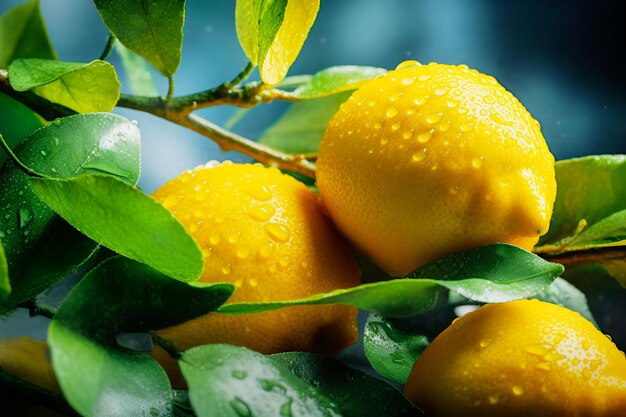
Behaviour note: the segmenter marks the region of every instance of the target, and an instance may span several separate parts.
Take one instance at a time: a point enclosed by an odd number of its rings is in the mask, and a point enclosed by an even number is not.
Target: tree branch
[[[604,248],[600,248],[568,252],[552,255],[545,253],[537,254],[550,262],[555,262],[566,266],[584,263],[597,263],[601,261],[620,260],[626,260],[626,247],[608,247]]]

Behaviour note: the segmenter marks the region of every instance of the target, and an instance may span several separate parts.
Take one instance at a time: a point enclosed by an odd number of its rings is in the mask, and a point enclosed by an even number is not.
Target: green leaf
[[[158,96],[160,95],[152,75],[145,60],[125,47],[116,39],[114,45],[114,49],[120,57],[122,65],[124,69],[130,90],[133,94],[141,96]]]
[[[285,114],[272,126],[262,133],[259,142],[266,145],[287,153],[313,153],[319,151],[319,144],[329,121],[339,108],[342,103],[347,100],[352,92],[344,92],[318,99],[305,101],[293,104]]]
[[[600,155],[560,161],[556,163],[557,194],[549,231],[540,241],[536,251],[543,253],[556,253],[605,246],[622,245],[626,243],[621,241],[626,239],[626,181],[626,155]]]
[[[243,347],[220,344],[213,344],[192,348],[185,352],[179,362],[184,377],[188,384],[191,404],[199,417],[213,416],[228,417],[256,416],[260,417],[279,416],[301,417],[328,416],[342,416],[334,404],[312,387],[291,373],[287,367],[268,357]]]
[[[338,361],[314,354],[301,352],[289,352],[272,355],[271,358],[284,364],[298,377],[314,387],[339,407],[343,416],[347,417],[414,416],[424,415],[421,411],[411,404],[402,393],[392,386],[376,378],[342,364]]]
[[[0,209],[0,236],[5,248],[12,288],[12,292],[4,308],[9,308],[33,297],[73,271],[87,259],[98,245],[77,231],[58,216],[29,189],[28,184],[29,177],[11,161],[7,161],[0,171]],[[138,179],[140,167],[140,133],[136,124],[122,117],[111,114],[89,114],[66,117],[36,131],[15,148],[16,156],[25,164],[38,172],[51,177],[67,178],[86,173],[109,173],[134,184]]]
[[[0,301],[3,301],[7,297],[11,290],[8,269],[7,261],[3,245],[0,239]]]
[[[9,68],[9,80],[13,88],[18,91],[24,91],[31,90],[36,94],[54,103],[60,104],[81,113],[98,112],[108,112],[114,108],[119,98],[120,92],[120,84],[113,66],[107,62],[98,60],[93,61],[87,64],[81,63],[72,63],[39,59],[20,59],[13,62]]]
[[[229,298],[234,288],[230,284],[196,285],[192,286],[172,279],[147,266],[122,257],[114,257],[104,262],[86,275],[70,293],[57,312],[49,328],[49,337],[54,369],[65,398],[83,416],[104,415],[129,416],[170,415],[172,410],[172,393],[168,378],[162,368],[148,354],[123,349],[116,344],[116,336],[121,333],[140,332],[172,326],[210,312]]]
[[[184,228],[166,208],[136,188],[111,176],[97,175],[84,175],[64,180],[35,178],[30,179],[30,186],[37,196],[74,227],[95,241],[118,253],[149,265],[161,272],[183,281],[197,280],[204,268],[204,259],[197,244]]]
[[[496,303],[529,297],[548,287],[563,270],[561,265],[548,262],[533,254],[513,245],[503,244],[492,244],[469,250],[448,256],[423,267],[413,272],[406,278],[366,284],[347,289],[341,289],[300,299],[275,302],[245,303],[233,303],[221,307],[220,312],[232,314],[247,314],[273,310],[294,305],[327,304],[346,304],[391,317],[406,317],[426,312],[433,308],[442,289],[448,289],[474,301]]]
[[[183,28],[185,17],[185,0],[93,0],[104,22],[111,32],[125,47],[144,58],[165,76],[170,77],[175,73],[180,63],[183,37]]]
[[[48,35],[41,13],[38,0],[33,0],[15,7],[0,17],[0,68],[6,68],[14,59],[23,58],[33,58],[54,59],[58,58],[50,42]]]
[[[551,286],[535,295],[534,298],[562,306],[579,313],[597,327],[598,326],[590,310],[585,294],[573,285],[564,279],[558,277]]]
[[[429,343],[426,336],[409,333],[398,328],[385,318],[377,314],[372,313],[368,317],[364,330],[363,341],[365,355],[374,369],[382,375],[402,384],[406,383],[414,363]]]
[[[0,133],[5,139],[10,147],[13,148],[35,130],[44,125],[44,120],[27,107],[4,94],[0,93]],[[4,152],[0,152],[0,168],[8,156]]]
[[[387,72],[382,68],[363,66],[335,66],[323,70],[317,73],[309,80],[301,85],[290,94],[301,99],[309,99],[322,97],[338,93],[343,91],[354,90],[358,88],[366,82]]]
[[[260,76],[264,83],[271,85],[276,85],[285,77],[290,67],[297,57],[302,47],[319,9],[319,0],[275,0],[271,1],[257,0],[237,0],[236,11],[236,28],[239,41],[244,51],[251,62],[259,65]]]

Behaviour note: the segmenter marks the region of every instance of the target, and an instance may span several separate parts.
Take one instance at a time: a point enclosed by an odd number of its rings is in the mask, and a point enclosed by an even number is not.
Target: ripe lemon
[[[577,313],[559,306],[535,300],[522,300],[507,303],[487,305],[456,320],[433,341],[415,363],[405,388],[406,396],[432,416],[452,416],[456,415],[489,416],[624,416],[626,412],[626,359],[609,338],[596,329],[592,324]]]
[[[273,168],[266,168],[260,165],[224,163],[213,167],[200,167],[182,174],[155,192],[153,197],[167,207],[197,241],[204,254],[206,264],[200,282],[232,282],[237,289],[229,302],[256,302],[286,300],[359,285],[360,274],[351,250],[322,210],[317,196],[301,183]],[[245,346],[265,354],[297,350],[333,355],[357,340],[356,317],[359,309],[347,306],[329,306],[297,306],[270,312],[247,315],[230,315],[215,313],[160,331],[160,336],[173,342],[178,349],[184,350],[197,345],[212,343],[227,343]]]
[[[429,262],[454,252],[489,243],[502,242],[518,245],[530,251],[541,235],[547,232],[556,190],[554,160],[540,131],[540,127],[519,101],[493,78],[466,67],[437,64],[419,65],[400,64],[399,68],[364,85],[347,100],[331,120],[321,142],[317,163],[317,182],[322,202],[341,231],[378,265],[392,275],[401,276]]]

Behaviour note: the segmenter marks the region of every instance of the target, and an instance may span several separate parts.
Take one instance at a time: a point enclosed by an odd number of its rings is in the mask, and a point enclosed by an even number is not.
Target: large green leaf
[[[147,266],[122,257],[114,257],[104,262],[87,274],[71,292],[59,308],[49,328],[49,338],[54,369],[66,399],[83,416],[135,416],[170,415],[172,410],[172,394],[168,378],[163,370],[148,354],[132,351],[119,347],[116,343],[116,338],[120,333],[143,332],[171,326],[211,312],[231,295],[234,288],[229,284],[197,285],[192,286],[172,279]]]
[[[196,280],[204,268],[204,259],[198,245],[167,209],[137,188],[110,176],[100,175],[84,175],[64,180],[35,178],[30,179],[30,186],[37,196],[74,227],[95,241],[118,253],[147,264],[168,275],[184,281]]]
[[[0,301],[3,301],[7,297],[11,290],[10,282],[8,272],[8,267],[3,245],[0,239]]]
[[[27,107],[4,94],[0,93],[0,133],[5,139],[10,147],[13,148],[35,130],[45,125],[43,119]],[[6,159],[6,154],[0,151],[0,168]]]
[[[345,304],[392,317],[406,317],[426,312],[433,308],[442,289],[448,289],[472,300],[482,302],[502,302],[529,297],[548,287],[564,269],[561,265],[548,262],[531,253],[513,245],[503,244],[492,244],[451,255],[418,269],[410,274],[406,278],[366,284],[347,289],[341,289],[300,299],[274,302],[246,303],[233,303],[221,307],[220,312],[234,314],[256,313],[296,305],[327,304]]]
[[[342,364],[337,361],[314,354],[301,352],[289,352],[272,355],[272,359],[282,362],[297,376],[309,384],[317,388],[320,393],[328,398],[339,407],[343,416],[347,417],[414,416],[425,415],[409,402],[404,395],[394,387],[376,378]]]
[[[625,244],[626,234],[626,155],[601,155],[560,161],[556,163],[557,194],[550,226],[548,233],[542,237],[536,250],[543,253],[551,253],[585,249],[593,247]]]
[[[141,96],[159,96],[159,91],[157,90],[155,82],[146,62],[143,58],[126,48],[117,40],[115,40],[114,49],[120,57],[122,64],[130,90],[133,94]]]
[[[0,17],[0,68],[6,68],[14,59],[23,58],[33,58],[56,59],[56,54],[50,42],[46,28],[42,18],[38,0],[31,0],[12,9],[8,12]]]
[[[93,0],[103,20],[111,32],[125,47],[143,57],[165,76],[172,76],[176,71],[180,63],[183,37],[183,28],[185,17],[185,0]]]
[[[185,352],[179,362],[183,374],[189,387],[189,394],[192,406],[199,417],[217,416],[224,417],[260,417],[287,416],[291,417],[342,416],[336,406],[314,388],[295,376],[286,366],[263,355],[243,347],[220,344],[214,344],[195,347]]]
[[[395,326],[386,318],[377,314],[371,313],[368,317],[364,330],[363,339],[364,351],[372,367],[382,375],[403,384],[406,383],[414,363],[429,343],[426,336],[403,331]]]
[[[383,68],[363,66],[335,66],[323,70],[317,73],[307,81],[294,90],[290,95],[302,99],[309,99],[322,97],[338,93],[344,91],[355,90],[368,81],[387,72]]]
[[[114,108],[119,98],[120,92],[120,84],[113,66],[105,61],[96,60],[86,64],[82,63],[72,63],[39,59],[20,59],[14,61],[9,68],[9,80],[13,88],[17,91],[26,91],[31,90],[36,94],[54,103],[60,104],[81,113],[98,112],[108,112]]]
[[[350,96],[352,92],[345,92],[318,99],[305,101],[293,104],[285,114],[273,125],[262,133],[259,142],[287,153],[312,153],[318,151],[320,142],[329,121],[339,108],[342,103]]]
[[[88,258],[98,245],[77,231],[58,216],[29,189],[28,184],[29,177],[11,161],[7,161],[0,172],[0,207],[2,214],[0,218],[0,237],[5,247],[12,287],[12,292],[4,308],[9,308],[36,295],[74,270]],[[22,162],[36,171],[51,177],[68,178],[85,173],[109,173],[134,184],[138,179],[140,167],[140,133],[136,124],[120,116],[109,114],[88,114],[72,116],[58,120],[47,126],[36,131],[21,143],[15,151]]]

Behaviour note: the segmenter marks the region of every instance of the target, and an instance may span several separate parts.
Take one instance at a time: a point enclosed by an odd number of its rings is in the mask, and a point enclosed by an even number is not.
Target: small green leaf
[[[193,286],[174,280],[147,266],[122,257],[114,257],[104,262],[88,273],[70,293],[57,312],[49,328],[49,338],[54,368],[65,398],[83,416],[106,415],[129,416],[171,415],[172,410],[172,394],[168,378],[162,368],[147,354],[123,349],[116,344],[116,336],[121,333],[134,332],[143,332],[175,325],[212,311],[232,294],[233,286],[229,284]]]
[[[0,239],[0,301],[4,301],[10,292],[11,290],[8,269],[7,261],[3,245]]]
[[[600,155],[560,161],[556,163],[557,194],[549,231],[540,241],[536,251],[542,253],[557,253],[603,246],[611,246],[620,241],[626,239],[626,163],[626,155]]]
[[[116,39],[114,45],[114,49],[120,57],[128,83],[131,92],[136,95],[145,96],[159,96],[159,91],[158,91],[154,80],[146,62],[143,58],[139,56],[125,47]]]
[[[5,306],[0,307],[0,311],[11,308],[23,301],[30,299],[73,271],[89,257],[98,245],[77,231],[58,216],[29,189],[28,184],[29,177],[11,161],[7,161],[0,171],[0,209],[0,238],[4,245],[9,268],[12,290]],[[20,160],[35,171],[51,177],[68,178],[85,173],[109,173],[134,184],[138,179],[140,167],[140,132],[135,123],[115,114],[95,114],[77,115],[60,119],[36,131],[16,147],[15,152]]]
[[[50,42],[48,35],[41,13],[38,0],[33,0],[17,6],[0,17],[0,68],[6,68],[14,59],[23,58],[33,58],[56,59],[57,57],[53,47]]]
[[[335,66],[323,70],[317,73],[308,81],[302,84],[290,94],[301,99],[309,99],[322,97],[338,93],[343,91],[354,90],[358,88],[366,82],[387,72],[382,68],[363,66]]]
[[[8,144],[13,149],[19,143],[34,131],[44,125],[44,120],[26,106],[16,101],[4,94],[0,93],[0,134],[4,137]],[[4,152],[0,152],[0,168],[7,157]]]
[[[183,37],[183,28],[185,17],[185,0],[93,0],[104,22],[111,32],[125,47],[144,58],[165,76],[170,77],[175,73],[180,63]]]
[[[579,313],[597,327],[598,326],[589,308],[585,294],[573,285],[564,279],[558,277],[551,286],[535,295],[534,298],[562,306]]]
[[[183,281],[197,280],[204,267],[204,259],[197,244],[167,209],[135,187],[113,177],[101,175],[83,175],[65,180],[53,179],[31,178],[30,186],[37,196],[74,227],[95,241],[118,253],[149,265],[161,272]]]
[[[400,330],[388,320],[380,315],[371,313],[368,317],[364,330],[363,339],[364,351],[372,367],[382,375],[402,384],[406,383],[414,363],[429,344],[427,336],[413,334]]]
[[[237,0],[236,11],[236,28],[239,41],[244,51],[251,62],[259,65],[260,76],[264,83],[271,85],[276,85],[285,77],[290,67],[297,57],[319,10],[320,0],[276,0],[272,1],[256,0]]]
[[[406,317],[426,312],[433,308],[442,289],[448,289],[474,301],[494,303],[530,297],[549,286],[564,269],[561,265],[548,262],[531,253],[513,245],[503,244],[492,244],[451,255],[434,262],[415,271],[406,278],[360,285],[349,289],[341,289],[300,299],[275,302],[245,303],[233,303],[221,307],[220,312],[232,314],[247,314],[273,310],[287,306],[317,304],[346,304],[391,317]]]
[[[409,402],[404,395],[394,387],[380,380],[328,358],[310,353],[298,352],[289,352],[272,355],[271,358],[284,364],[298,377],[314,387],[339,407],[343,416],[347,417],[414,416],[425,415]]]
[[[31,90],[36,94],[52,102],[63,105],[80,113],[99,112],[108,112],[114,108],[119,98],[120,92],[120,84],[113,66],[107,62],[98,60],[93,61],[87,64],[81,63],[71,63],[39,59],[20,59],[13,62],[9,68],[9,80],[13,88],[18,91],[24,91]]]
[[[318,416],[342,416],[334,404],[312,387],[291,373],[287,367],[275,360],[243,347],[220,344],[214,344],[195,347],[185,352],[179,362],[184,377],[189,387],[189,394],[192,406],[199,417],[218,416],[222,417],[267,416],[313,417]]]
[[[319,144],[329,121],[339,108],[342,103],[347,100],[352,92],[345,92],[318,99],[305,101],[293,104],[285,114],[272,126],[262,133],[259,142],[287,153],[313,153],[319,151]]]

